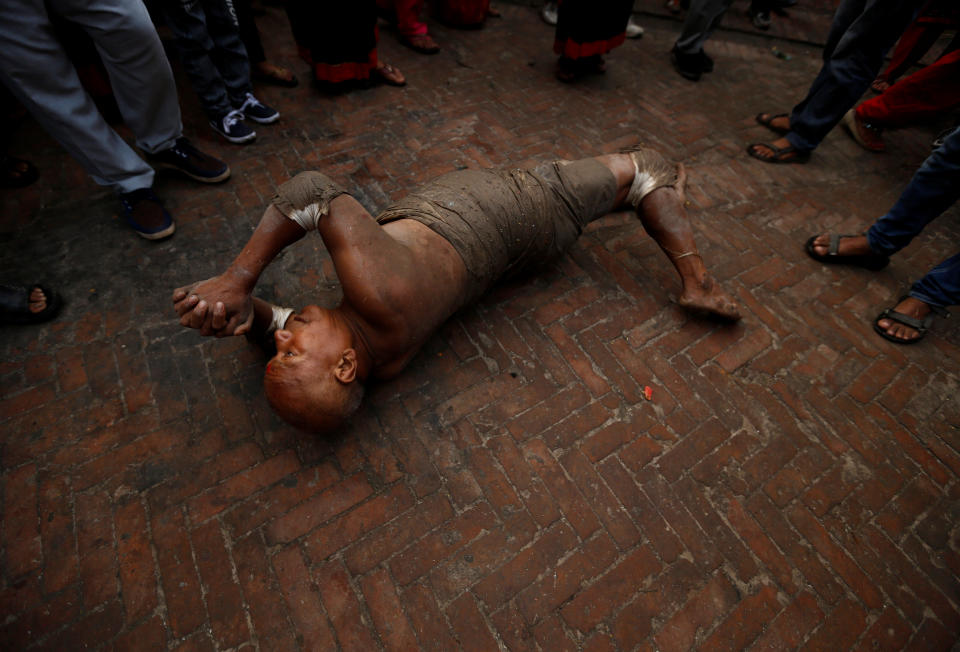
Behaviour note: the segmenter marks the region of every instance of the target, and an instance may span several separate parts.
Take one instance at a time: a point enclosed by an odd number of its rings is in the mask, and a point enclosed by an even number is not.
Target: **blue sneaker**
[[[151,188],[143,188],[127,193],[121,193],[119,197],[122,205],[124,219],[134,230],[140,236],[149,240],[158,240],[171,236],[175,230],[175,225],[172,217],[166,210]]]
[[[235,109],[241,112],[244,118],[251,120],[259,124],[270,124],[277,121],[280,116],[279,112],[275,109],[264,104],[255,98],[254,94],[247,92],[241,106]]]
[[[234,110],[215,119],[210,121],[211,127],[227,140],[233,143],[240,144],[249,142],[256,138],[256,133],[253,129],[243,122],[244,114],[239,110]]]

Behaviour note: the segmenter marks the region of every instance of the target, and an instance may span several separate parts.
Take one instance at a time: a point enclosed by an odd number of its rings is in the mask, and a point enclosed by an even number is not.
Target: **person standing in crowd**
[[[398,32],[400,43],[421,54],[434,54],[440,51],[440,47],[430,35],[426,24],[419,18],[423,7],[423,0],[376,0],[378,10],[387,20],[395,25]]]
[[[704,50],[703,46],[720,24],[724,15],[733,0],[691,0],[680,34],[671,51],[671,62],[676,71],[683,77],[692,81],[698,81],[704,73],[711,73],[714,68],[714,61]]]
[[[558,4],[554,49],[559,56],[556,72],[557,79],[564,82],[572,82],[586,74],[606,72],[604,55],[623,43],[626,36],[626,27],[632,11],[633,0],[615,0],[600,6],[587,0],[564,0]]]
[[[926,159],[890,211],[879,219],[863,235],[837,235],[823,234],[811,237],[805,246],[808,255],[819,262],[845,264],[879,271],[889,263],[889,257],[905,248],[930,222],[948,209],[960,199],[960,185],[956,182],[960,173],[960,128],[955,128],[946,138],[944,143]],[[960,305],[960,252],[937,265],[911,287],[906,296],[901,297],[897,304],[879,314],[873,322],[874,330],[885,339],[898,344],[918,343],[927,333],[935,316],[947,317],[945,307]]]
[[[244,122],[250,120],[259,124],[272,124],[280,118],[279,112],[259,101],[252,92],[250,63],[242,41],[232,0],[206,0],[195,2],[181,2],[177,0],[162,0],[158,3],[168,26],[174,34],[182,62],[213,129],[228,141],[237,144],[249,143],[256,138],[256,131]]]
[[[285,7],[300,55],[311,67],[315,82],[321,90],[336,92],[360,85],[383,83],[395,86],[405,86],[406,79],[396,67],[379,60],[377,49],[378,34],[377,25],[377,7],[374,0],[354,0],[350,2],[315,2],[311,0],[288,0]]]
[[[49,11],[80,25],[95,41],[109,73],[119,109],[138,146],[155,166],[172,169],[203,183],[223,182],[231,175],[228,165],[196,149],[182,134],[181,116],[173,74],[154,26],[143,3],[120,0],[51,0],[45,4],[29,0],[6,0],[0,4],[0,79],[31,114],[85,169],[98,184],[114,188],[119,193],[124,219],[138,235],[154,241],[174,234],[175,222],[152,190],[155,172],[107,123],[88,94],[84,90],[76,70],[53,32]]]
[[[881,152],[886,149],[882,134],[883,129],[904,127],[914,124],[921,124],[960,107],[960,50],[954,50],[942,56],[935,62],[904,78],[889,87],[885,92],[862,103],[844,115],[843,124],[857,143],[870,151]]]
[[[748,155],[768,163],[806,163],[812,152],[860,98],[875,78],[882,64],[886,53],[918,12],[916,0],[842,0],[833,19],[823,54],[823,65],[804,99],[788,114],[759,113],[755,118],[758,123],[782,136],[771,143],[754,143],[747,147]]]
[[[275,64],[268,60],[255,19],[251,0],[233,0],[240,36],[247,54],[251,68],[251,75],[254,81],[265,83],[288,88],[292,88],[298,86],[298,79],[289,69]]]

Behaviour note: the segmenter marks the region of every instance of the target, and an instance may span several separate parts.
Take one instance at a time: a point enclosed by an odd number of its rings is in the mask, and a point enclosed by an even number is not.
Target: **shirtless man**
[[[369,378],[386,379],[398,375],[437,328],[456,311],[485,292],[498,279],[537,267],[559,255],[576,240],[586,223],[628,206],[636,209],[644,227],[664,251],[680,275],[683,289],[678,301],[682,306],[729,320],[740,319],[737,305],[708,275],[695,244],[690,221],[683,208],[685,175],[682,166],[672,166],[653,150],[645,150],[544,164],[530,171],[467,170],[444,175],[388,208],[376,220],[355,200],[322,173],[304,172],[282,185],[245,247],[223,275],[175,290],[173,299],[181,324],[215,336],[274,331],[277,354],[268,363],[265,374],[266,397],[280,416],[295,426],[312,431],[332,430],[357,409],[363,396],[362,383]],[[309,305],[297,314],[251,297],[260,274],[282,249],[303,237],[308,230],[317,230],[331,256],[343,291],[343,303],[331,310]]]

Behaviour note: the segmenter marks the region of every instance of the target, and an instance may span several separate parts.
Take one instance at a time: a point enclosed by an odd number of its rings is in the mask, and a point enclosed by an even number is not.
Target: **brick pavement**
[[[433,30],[445,49],[435,57],[416,56],[382,33],[381,55],[404,69],[410,85],[322,98],[308,86],[261,91],[284,115],[249,148],[220,144],[207,129],[187,85],[181,84],[187,134],[232,164],[233,180],[212,189],[163,176],[157,186],[178,219],[178,235],[159,245],[136,239],[117,219],[115,201],[29,122],[16,136],[12,150],[39,163],[41,180],[26,190],[2,193],[3,278],[53,280],[69,299],[63,315],[52,325],[2,329],[0,595],[0,649],[520,650],[949,649],[960,631],[960,452],[960,326],[940,321],[925,343],[899,348],[874,336],[868,321],[960,240],[959,210],[952,209],[881,273],[829,268],[810,262],[800,248],[805,237],[822,229],[857,230],[888,208],[925,154],[938,124],[889,134],[890,154],[869,155],[840,132],[831,135],[806,167],[767,167],[744,156],[743,145],[768,136],[751,119],[758,110],[787,110],[819,66],[817,49],[790,44],[790,62],[770,56],[771,40],[724,32],[710,42],[718,70],[698,85],[681,80],[666,62],[677,24],[645,16],[646,37],[616,50],[605,76],[567,87],[552,79],[551,33],[528,6],[503,5],[504,18],[479,31]],[[333,438],[313,438],[293,431],[274,418],[260,392],[263,355],[242,340],[207,341],[177,326],[168,303],[172,287],[219,271],[244,241],[277,184],[301,169],[323,168],[374,211],[414,183],[455,168],[515,164],[610,151],[642,140],[688,164],[691,206],[705,258],[747,309],[742,325],[726,328],[691,318],[670,302],[678,287],[662,256],[630,215],[613,215],[592,226],[571,253],[535,279],[506,285],[447,324],[399,379],[373,388],[354,425]],[[336,302],[336,282],[318,239],[307,239],[286,252],[263,279],[262,294],[292,304]],[[261,23],[270,51],[304,77],[281,14],[272,8]]]

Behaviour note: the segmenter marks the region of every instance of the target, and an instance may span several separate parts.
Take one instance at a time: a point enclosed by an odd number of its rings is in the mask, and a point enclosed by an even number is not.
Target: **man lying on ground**
[[[394,377],[404,368],[430,336],[452,314],[481,295],[498,279],[526,272],[556,258],[577,239],[586,223],[628,206],[637,211],[642,223],[679,272],[683,288],[678,301],[684,307],[729,320],[740,319],[736,303],[709,277],[694,241],[691,224],[683,206],[685,175],[682,166],[669,164],[654,150],[642,149],[633,152],[543,164],[532,170],[467,170],[445,174],[386,209],[375,220],[359,203],[325,175],[305,171],[282,185],[242,252],[222,275],[174,291],[173,300],[182,325],[216,336],[274,331],[277,353],[266,366],[265,389],[269,402],[282,418],[300,428],[318,431],[333,429],[358,408],[363,394],[362,381]],[[342,303],[332,310],[310,305],[297,314],[251,297],[262,271],[286,247],[313,230],[318,231],[331,257],[344,293]]]

